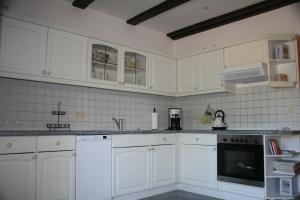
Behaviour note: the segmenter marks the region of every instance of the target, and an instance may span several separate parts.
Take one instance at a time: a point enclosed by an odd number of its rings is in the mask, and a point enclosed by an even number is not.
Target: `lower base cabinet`
[[[120,195],[145,190],[150,188],[150,179],[149,181],[150,173],[149,165],[150,161],[150,152],[148,147],[132,147],[128,148],[117,148],[113,149],[113,195]]]
[[[180,182],[197,186],[211,188],[217,188],[217,155],[216,146],[194,145],[190,145],[182,144],[180,147]]]
[[[153,187],[157,187],[172,184],[176,182],[176,150],[175,145],[163,145],[159,146],[155,146],[151,148],[153,148],[153,181],[152,185]]]
[[[0,155],[0,200],[35,200],[35,189],[36,183],[35,185],[36,175],[36,158],[35,153],[31,153],[27,154],[18,154]]]
[[[63,151],[59,152],[48,152],[38,153],[37,158],[37,200],[75,200],[75,157],[74,151]]]
[[[120,148],[113,148],[113,196],[122,195],[145,190],[156,187],[172,184],[176,182],[176,150],[175,145],[161,145],[157,146],[132,147]]]

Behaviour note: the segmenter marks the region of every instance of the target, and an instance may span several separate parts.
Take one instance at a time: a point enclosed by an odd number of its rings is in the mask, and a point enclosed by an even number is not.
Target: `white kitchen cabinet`
[[[153,146],[153,163],[152,161],[153,167],[153,181],[152,186],[154,187],[158,187],[172,184],[176,182],[176,150],[175,145],[161,145],[159,146]]]
[[[216,146],[195,145],[183,144],[180,147],[180,182],[197,186],[211,188],[217,188],[217,157]]]
[[[88,38],[83,36],[70,33],[54,29],[49,29],[48,43],[47,54],[47,68],[45,74],[48,77],[58,78],[70,80],[82,81],[86,79],[87,54]]]
[[[205,91],[224,88],[223,87],[223,83],[221,83],[218,76],[221,71],[223,68],[223,50],[215,50],[217,51],[207,52],[209,53],[204,53],[198,56],[198,85],[199,83],[198,88],[201,90]]]
[[[151,75],[150,82],[151,80],[150,89],[161,92],[171,93],[175,93],[176,91],[176,64],[175,60],[166,58],[161,56],[151,55],[150,61],[151,63]]]
[[[45,152],[37,154],[37,200],[75,200],[75,157],[74,151],[62,151],[60,152]]]
[[[123,55],[124,63],[122,73],[122,79],[124,79],[120,82],[126,87],[142,89],[146,89],[149,85],[149,57],[146,53],[132,49],[123,47]]]
[[[87,80],[93,82],[97,83],[112,84],[121,84],[121,69],[122,61],[120,50],[120,46],[116,45],[102,41],[89,38],[88,59]]]
[[[150,164],[150,152],[148,147],[132,147],[128,148],[114,148],[112,152],[113,154],[113,196],[125,194],[140,191],[145,190],[150,188],[150,168],[149,170]]]
[[[13,73],[20,74],[42,76],[42,73],[45,68],[46,62],[47,28],[42,26],[13,19],[4,17],[1,17],[1,34],[0,71]]]
[[[191,57],[185,58],[178,60],[177,67],[177,92],[180,93],[187,93],[196,91],[198,89],[197,84],[197,68],[196,70],[197,62],[197,56],[193,56]]]
[[[35,185],[36,175],[36,158],[35,153],[31,153],[27,154],[16,154],[0,155],[0,200],[35,200],[35,189],[36,183]]]
[[[265,62],[266,64],[267,55],[266,57],[267,51],[266,45],[264,41],[265,40],[257,40],[259,41],[255,41],[243,44],[230,47],[224,49],[224,58],[225,68],[232,67],[237,67],[253,63],[261,62]]]

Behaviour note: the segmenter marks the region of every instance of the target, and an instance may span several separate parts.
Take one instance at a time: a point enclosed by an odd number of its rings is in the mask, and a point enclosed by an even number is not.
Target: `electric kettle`
[[[212,127],[213,130],[225,130],[227,127],[224,121],[225,117],[225,115],[224,111],[220,110],[217,110],[215,113],[215,117]]]

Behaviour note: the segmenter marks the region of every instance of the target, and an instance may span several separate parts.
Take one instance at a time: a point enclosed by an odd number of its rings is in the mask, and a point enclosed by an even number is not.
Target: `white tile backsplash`
[[[151,129],[150,117],[154,106],[159,114],[159,128],[163,129],[167,128],[167,112],[169,107],[172,107],[174,99],[169,97],[108,90],[56,84],[1,78],[0,79],[0,129],[4,130],[13,129],[32,129],[45,130],[47,123],[56,121],[56,117],[51,115],[51,111],[57,109],[57,103],[61,100],[61,109],[67,111],[67,116],[62,116],[61,121],[71,124],[71,129],[76,130],[84,130],[105,129],[116,130],[116,125],[112,122],[112,117],[120,118],[124,118],[125,122],[125,129],[131,130],[140,129]]]
[[[226,115],[226,122],[229,129],[281,129],[285,127],[288,127],[292,129],[300,129],[300,90],[295,88],[276,89],[265,86],[259,86],[261,87],[246,88],[240,89],[237,94],[227,93],[220,93],[183,97],[175,99],[175,106],[182,107],[183,109],[183,125],[185,129],[211,129],[211,125],[201,124],[199,119],[206,109],[208,102],[216,110],[220,109],[225,111]]]
[[[63,110],[67,111],[68,115],[61,118],[63,122],[70,123],[73,130],[103,129],[116,130],[116,127],[111,118],[113,117],[125,119],[125,129],[134,130],[138,128],[143,129],[151,129],[151,120],[150,116],[154,106],[159,114],[159,128],[163,129],[167,128],[167,112],[169,107],[177,106],[182,108],[183,112],[183,128],[188,129],[211,129],[211,124],[201,124],[199,119],[204,112],[209,102],[214,109],[221,109],[225,111],[226,115],[226,120],[229,129],[280,129],[284,127],[289,127],[292,129],[300,129],[300,89],[279,89],[269,88],[265,86],[241,89],[237,94],[227,93],[218,93],[176,98],[109,90],[64,85],[12,79],[0,78],[0,129],[4,130],[11,129],[37,129],[41,130],[46,129],[46,123],[52,122],[56,122],[56,117],[51,115],[51,111],[57,109],[57,102],[61,101]]]

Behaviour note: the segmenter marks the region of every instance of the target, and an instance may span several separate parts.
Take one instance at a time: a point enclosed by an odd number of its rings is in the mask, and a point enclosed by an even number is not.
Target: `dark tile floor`
[[[179,190],[175,191],[174,191],[158,195],[146,198],[140,199],[141,200],[222,200],[220,199],[196,194]]]

